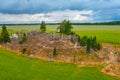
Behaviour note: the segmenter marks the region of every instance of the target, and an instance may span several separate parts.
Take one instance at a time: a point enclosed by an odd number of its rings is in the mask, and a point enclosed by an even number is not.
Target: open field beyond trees
[[[102,42],[106,42],[111,43],[120,44],[120,26],[118,25],[73,25],[73,31],[74,31],[81,36],[87,35],[88,36],[96,36],[98,41]],[[8,29],[10,33],[14,33],[14,32],[27,30],[28,31],[39,31],[40,29],[40,25],[15,25],[13,26],[7,26]],[[57,30],[55,29],[59,26],[57,25],[47,25],[47,32],[53,32]]]

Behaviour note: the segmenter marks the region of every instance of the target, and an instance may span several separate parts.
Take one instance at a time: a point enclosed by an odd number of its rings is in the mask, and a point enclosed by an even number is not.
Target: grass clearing
[[[111,43],[120,44],[120,30],[83,30],[79,31],[74,31],[81,36],[87,35],[88,36],[96,36],[98,41],[103,42]]]
[[[76,30],[74,31],[79,30],[120,30],[120,25],[73,25],[73,30]],[[13,30],[24,30],[33,31],[40,30],[40,25],[12,25],[14,26],[11,25],[6,27],[8,28],[6,29]],[[46,24],[47,30],[55,31],[56,29],[59,25],[47,25]],[[1,27],[1,26],[0,25],[0,27]]]
[[[57,79],[62,80],[99,80],[97,79],[102,80],[116,80],[115,78],[108,76],[98,71],[97,69],[93,68],[86,67],[82,68],[74,65],[73,64],[57,63],[53,63],[52,61],[52,63],[41,61],[37,59],[24,57],[25,56],[19,56],[16,54],[14,54],[14,53],[0,48],[0,80],[59,80]]]
[[[116,44],[120,44],[120,25],[73,25],[73,31],[74,31],[78,34],[82,36],[84,35],[91,36],[97,36],[97,40],[101,42],[104,42]],[[40,27],[40,25],[16,25],[12,26],[7,26],[8,29],[10,33],[12,33],[18,31],[25,31],[23,30],[32,31],[39,31]],[[60,25],[46,25],[47,27],[47,32],[50,32],[51,33],[56,31],[56,28]]]

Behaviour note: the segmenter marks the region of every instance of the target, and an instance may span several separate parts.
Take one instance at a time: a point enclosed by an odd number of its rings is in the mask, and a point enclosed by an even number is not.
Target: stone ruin
[[[22,52],[23,48],[26,48],[27,49],[25,53],[26,54],[29,56],[39,56],[37,55],[44,57],[48,56],[53,57],[53,51],[56,46],[57,51],[57,55],[68,55],[73,54],[80,51],[81,49],[85,49],[79,46],[79,42],[77,40],[77,36],[74,34],[73,38],[74,42],[72,42],[70,41],[71,35],[61,35],[57,33],[58,34],[50,34],[38,32],[32,32],[26,33],[27,35],[27,39],[23,44],[19,44],[19,42],[22,38],[22,34],[24,34],[20,32],[15,34],[14,34],[9,38],[11,38],[11,42],[6,44],[2,44],[3,47],[19,52]]]
[[[17,52],[21,52],[22,54],[23,49],[26,48],[26,50],[25,54],[31,57],[44,58],[45,60],[48,59],[48,60],[57,58],[57,60],[61,60],[61,59],[65,61],[72,62],[70,61],[76,62],[80,62],[82,60],[81,57],[82,56],[76,56],[76,53],[86,53],[86,48],[81,46],[80,45],[78,41],[78,38],[76,34],[73,34],[73,42],[70,41],[71,37],[71,35],[60,35],[59,33],[53,34],[52,33],[50,34],[38,32],[30,32],[26,33],[27,35],[27,39],[23,44],[19,44],[19,42],[22,38],[22,34],[24,33],[20,32],[17,32],[19,33],[14,34],[9,38],[11,38],[11,42],[6,44],[2,44],[3,47],[8,49],[13,50]],[[105,46],[104,46],[102,50],[98,52],[97,52],[91,50],[92,52],[90,53],[94,53],[96,55],[102,60],[113,62],[120,61],[120,54],[119,50],[117,50],[113,48]],[[53,51],[55,47],[57,51],[57,56],[53,56]],[[113,54],[116,53],[118,54]]]

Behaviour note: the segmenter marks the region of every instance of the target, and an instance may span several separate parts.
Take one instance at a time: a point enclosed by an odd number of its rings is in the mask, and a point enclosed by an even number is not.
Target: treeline
[[[120,21],[112,21],[110,22],[102,22],[90,23],[72,23],[72,25],[120,25]],[[41,23],[33,23],[31,24],[0,24],[0,26],[4,25],[9,26],[14,26],[17,25],[15,26],[20,25],[39,25]],[[60,23],[46,23],[46,25],[60,25]]]
[[[74,25],[120,25],[120,21],[114,21],[112,22],[102,22],[90,23],[71,23]]]

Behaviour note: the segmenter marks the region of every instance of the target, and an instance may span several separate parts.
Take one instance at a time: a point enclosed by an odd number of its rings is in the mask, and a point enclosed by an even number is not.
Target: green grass
[[[73,30],[120,30],[120,25],[73,25]],[[32,31],[39,30],[40,29],[40,25],[15,25],[13,26],[8,26],[6,27],[10,30],[25,30]],[[50,30],[55,31],[56,29],[59,25],[45,25],[47,26],[47,30]],[[1,26],[0,25],[0,27],[1,27]]]
[[[120,30],[80,30],[82,31],[77,31],[75,32],[81,36],[87,35],[88,36],[96,36],[98,41],[103,42],[111,43],[120,44]]]
[[[76,30],[106,30],[104,31],[111,30],[120,30],[120,25],[73,25],[75,31]]]
[[[60,63],[53,63],[52,61],[52,63],[41,61],[37,59],[32,58],[28,58],[24,56],[19,56],[12,52],[2,49],[0,49],[0,80],[115,80],[115,78],[108,76],[102,73],[96,69],[94,68],[83,67],[83,68],[70,64]]]
[[[30,31],[34,31],[38,30],[36,31],[40,30],[40,25],[14,25],[12,26],[7,26],[7,29],[10,30],[17,30],[21,31],[19,30],[24,31],[25,30]],[[56,30],[56,29],[58,25],[47,25],[47,30],[53,31]],[[0,25],[0,27],[1,27],[1,26]]]

